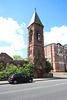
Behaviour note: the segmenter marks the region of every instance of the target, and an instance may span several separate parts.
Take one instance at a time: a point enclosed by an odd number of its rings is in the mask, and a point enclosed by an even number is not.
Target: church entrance
[[[37,69],[37,76],[40,77],[42,76],[42,70],[41,69]]]
[[[42,64],[40,64],[37,68],[37,75],[38,77],[42,77]]]

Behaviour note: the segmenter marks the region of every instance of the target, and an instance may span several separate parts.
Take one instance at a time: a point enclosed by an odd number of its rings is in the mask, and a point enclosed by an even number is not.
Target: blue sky
[[[67,44],[67,0],[0,0],[0,53],[3,52],[4,52],[11,56],[12,57],[14,55],[19,55],[23,58],[27,58],[27,51],[28,37],[28,33],[27,26],[28,26],[31,19],[33,15],[35,8],[36,6],[36,11],[41,21],[44,26],[43,35],[44,33],[44,45],[51,43],[58,43],[58,42],[62,44],[62,45]]]

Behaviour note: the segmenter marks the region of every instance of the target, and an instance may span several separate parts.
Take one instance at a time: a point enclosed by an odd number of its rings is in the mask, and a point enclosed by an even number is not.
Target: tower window
[[[40,34],[41,33],[37,32],[37,41],[41,41]]]
[[[30,34],[30,42],[32,42],[32,37],[33,31],[31,29]]]
[[[38,41],[40,41],[40,34],[38,34]]]

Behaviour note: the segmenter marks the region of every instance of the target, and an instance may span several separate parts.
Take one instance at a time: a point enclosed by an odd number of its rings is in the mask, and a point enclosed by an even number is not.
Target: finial
[[[35,11],[36,13],[36,9],[35,7]]]

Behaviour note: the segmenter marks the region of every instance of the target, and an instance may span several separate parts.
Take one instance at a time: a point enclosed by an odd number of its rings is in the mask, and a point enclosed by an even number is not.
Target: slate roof
[[[43,26],[42,22],[40,20],[39,16],[37,14],[36,9],[32,17],[32,18],[28,27],[32,24],[35,23],[40,25]]]

